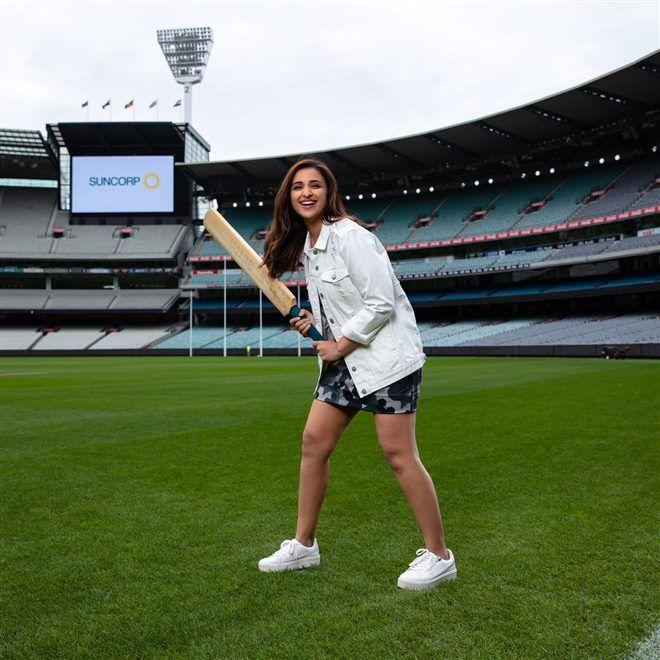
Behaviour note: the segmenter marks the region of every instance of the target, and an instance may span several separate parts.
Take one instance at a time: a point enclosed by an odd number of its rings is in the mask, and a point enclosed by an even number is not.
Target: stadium
[[[582,85],[504,112],[410,136],[313,153],[336,173],[348,211],[361,219],[383,244],[415,312],[427,360],[419,445],[443,484],[443,510],[467,576],[442,592],[402,599],[359,552],[368,537],[381,539],[383,560],[394,573],[404,533],[417,533],[396,487],[379,461],[366,418],[355,423],[333,461],[334,478],[321,531],[335,555],[322,571],[264,581],[249,563],[293,520],[299,437],[317,369],[311,344],[293,329],[201,224],[206,209],[217,208],[261,255],[278,185],[300,153],[245,160],[210,160],[211,146],[191,122],[59,122],[29,129],[0,129],[0,300],[4,458],[3,582],[8,589],[0,628],[6,657],[166,656],[171,657],[541,657],[623,657],[657,626],[657,484],[658,370],[660,349],[660,56],[657,52]],[[303,266],[281,277],[302,306],[309,306]],[[352,579],[339,572],[342,551],[351,558]]]
[[[420,135],[315,154],[337,171],[349,211],[368,223],[385,247],[418,315],[425,349],[434,355],[600,356],[605,351],[635,357],[659,357],[659,188],[657,143],[659,57],[655,55],[575,89],[498,115]],[[37,131],[2,130],[2,350],[7,354],[173,354],[181,352],[244,354],[248,345],[259,355],[297,353],[300,344],[296,332],[282,326],[275,308],[266,300],[260,308],[258,290],[208,235],[198,233],[203,209],[217,207],[258,252],[262,250],[277,185],[297,154],[239,162],[208,162],[210,146],[191,125],[158,123],[94,123],[48,125],[46,139]],[[165,214],[76,213],[71,210],[71,160],[79,157],[169,154],[174,160],[173,211]],[[305,301],[304,272],[288,272],[283,279]]]

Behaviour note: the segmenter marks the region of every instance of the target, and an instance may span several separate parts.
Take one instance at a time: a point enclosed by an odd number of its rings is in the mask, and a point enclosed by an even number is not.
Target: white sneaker
[[[416,550],[417,557],[413,562],[409,564],[409,569],[399,576],[397,584],[400,588],[416,590],[431,588],[436,586],[442,582],[456,579],[457,575],[457,571],[453,553],[448,549],[449,559],[445,560],[424,548]]]
[[[307,547],[294,538],[290,540],[286,540],[281,543],[280,549],[271,555],[259,561],[258,566],[259,570],[265,572],[277,572],[291,570],[296,570],[319,565],[320,563],[320,557],[317,539],[314,539],[314,543],[312,547]]]

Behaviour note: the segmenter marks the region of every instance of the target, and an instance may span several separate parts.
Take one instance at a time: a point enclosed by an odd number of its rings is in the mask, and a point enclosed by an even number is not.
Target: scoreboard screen
[[[71,212],[76,213],[172,213],[174,209],[174,156],[74,156],[71,160]]]

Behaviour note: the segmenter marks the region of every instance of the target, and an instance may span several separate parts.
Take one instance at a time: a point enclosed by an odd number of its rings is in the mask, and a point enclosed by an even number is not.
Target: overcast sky
[[[179,109],[171,107],[181,95],[155,39],[158,28],[212,26],[215,40],[204,81],[194,89],[193,125],[212,145],[212,159],[221,160],[298,153],[376,141],[440,128],[527,103],[573,86],[627,64],[660,47],[659,1],[527,1],[447,2],[419,0],[244,1],[58,1],[0,0],[1,127],[43,130],[46,123],[86,120],[82,102],[89,99],[91,120],[109,120],[109,114],[100,106],[111,97],[113,121],[132,121],[133,113],[122,106],[134,98],[136,121],[157,119],[147,105],[158,98],[160,120],[180,121]]]

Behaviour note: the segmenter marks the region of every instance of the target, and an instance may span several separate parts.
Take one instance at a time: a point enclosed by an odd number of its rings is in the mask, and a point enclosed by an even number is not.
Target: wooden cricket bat
[[[280,312],[283,316],[288,317],[300,316],[300,309],[297,304],[296,298],[290,289],[278,279],[271,278],[266,267],[260,267],[263,261],[255,251],[218,211],[209,208],[204,217],[204,226],[217,243],[223,246],[232,258]],[[312,325],[307,336],[319,341],[323,339],[322,334]]]

